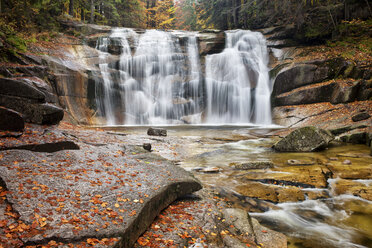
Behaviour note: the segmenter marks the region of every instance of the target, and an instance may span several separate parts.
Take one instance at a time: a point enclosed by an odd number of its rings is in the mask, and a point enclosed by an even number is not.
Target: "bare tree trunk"
[[[235,1],[236,5],[235,15],[236,21],[236,28],[240,28],[241,27],[240,24],[240,16],[241,4],[241,0],[237,0]]]
[[[69,5],[69,15],[72,16],[73,16],[74,13],[73,8],[74,4],[73,0],[70,0]]]
[[[85,7],[81,6],[81,21],[85,21],[85,15],[84,8]]]
[[[0,15],[2,12],[2,0],[0,0]]]
[[[94,13],[95,11],[94,0],[91,0],[91,4],[90,9],[91,13],[90,18],[90,23],[93,24],[94,22]]]
[[[368,0],[365,0],[369,10],[370,16],[372,16],[372,12],[371,7]]]
[[[244,28],[247,29],[248,29],[248,15],[247,13],[248,9],[248,5],[247,7],[248,3],[248,0],[244,0],[244,7],[247,8],[243,10],[244,12]]]

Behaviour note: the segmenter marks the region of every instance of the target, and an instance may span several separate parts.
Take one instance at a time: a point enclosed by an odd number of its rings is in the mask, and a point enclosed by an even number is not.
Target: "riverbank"
[[[22,136],[14,137],[17,133],[3,133],[0,155],[1,163],[1,203],[2,213],[0,237],[3,247],[60,247],[66,245],[81,247],[92,245],[99,247],[131,247],[141,233],[145,232],[159,212],[177,199],[200,189],[201,185],[193,176],[158,154],[179,159],[177,150],[183,150],[176,137],[165,138],[119,132],[80,128],[67,124],[63,124],[58,127],[46,127],[27,125]],[[194,196],[188,196],[186,202],[175,203],[179,210],[189,212],[184,224],[176,223],[177,216],[167,221],[169,225],[177,224],[178,228],[162,229],[167,236],[168,243],[177,247],[181,244],[190,245],[198,243],[211,247],[233,247],[241,241],[254,247],[261,243],[268,247],[274,247],[271,243],[277,243],[275,247],[285,247],[286,243],[284,236],[264,228],[255,222],[251,233],[245,237],[238,237],[239,229],[229,227],[223,224],[221,212],[226,207],[206,190]],[[136,245],[147,247],[150,241],[155,245],[159,240],[148,240],[140,239]],[[155,152],[147,151],[142,147],[143,143],[152,143]],[[197,208],[187,208],[181,204],[190,204]],[[195,233],[195,226],[203,227]],[[163,226],[159,223],[152,226]],[[194,212],[198,208],[202,212]]]

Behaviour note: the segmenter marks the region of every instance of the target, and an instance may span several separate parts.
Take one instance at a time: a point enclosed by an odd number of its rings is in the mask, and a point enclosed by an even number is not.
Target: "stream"
[[[270,148],[278,138],[270,134],[278,128],[274,126],[263,128],[252,126],[248,127],[236,126],[207,126],[200,125],[196,126],[167,126],[169,142],[177,144],[178,160],[178,165],[191,172],[207,187],[211,187],[234,206],[245,209],[262,224],[272,229],[287,234],[290,248],[311,247],[372,247],[372,178],[371,174],[372,165],[368,147],[363,145],[354,145],[336,144],[323,152],[313,153],[276,153]],[[123,130],[131,135],[145,134],[147,127],[121,127],[114,130]],[[153,144],[154,151],[166,157],[171,158],[168,152],[164,152],[162,144]]]

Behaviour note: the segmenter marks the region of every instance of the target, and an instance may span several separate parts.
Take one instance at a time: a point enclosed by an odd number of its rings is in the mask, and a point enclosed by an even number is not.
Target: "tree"
[[[90,23],[93,24],[94,22],[94,17],[95,7],[94,0],[91,0],[90,3]]]
[[[75,1],[71,0],[69,2],[69,15],[72,16],[74,15],[74,2]]]
[[[200,27],[198,27],[197,19],[198,21],[196,10],[196,1],[194,0],[179,0],[181,1],[177,2],[175,10],[175,14],[177,17],[175,21],[175,26],[177,29],[192,30],[196,30]]]
[[[173,0],[162,0],[164,1],[159,1],[156,11],[155,18],[156,28],[165,29],[170,29],[174,28],[174,17],[175,9],[174,5]]]

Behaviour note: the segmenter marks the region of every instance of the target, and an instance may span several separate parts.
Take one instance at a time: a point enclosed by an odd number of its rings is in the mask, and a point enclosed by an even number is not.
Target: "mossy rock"
[[[298,129],[292,132],[284,138],[275,144],[273,148],[279,152],[312,152],[317,151],[324,150],[328,145],[334,138],[334,137],[330,132],[316,127],[309,126],[302,128]]]

